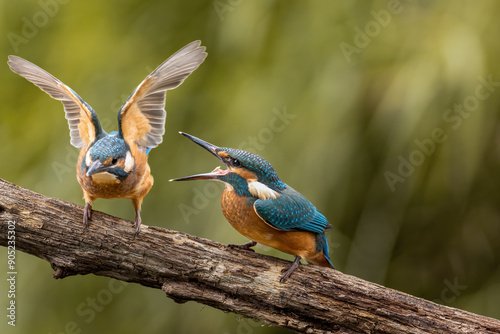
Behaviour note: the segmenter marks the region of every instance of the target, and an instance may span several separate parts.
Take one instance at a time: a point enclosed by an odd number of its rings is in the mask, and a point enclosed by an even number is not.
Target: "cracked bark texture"
[[[82,223],[83,207],[60,200],[47,197],[0,179],[0,245],[7,246],[8,221],[16,221],[16,249],[48,261],[54,270],[53,277],[60,278],[75,275],[96,274],[160,289],[170,298],[178,302],[196,301],[222,310],[236,313],[298,332],[315,333],[500,333],[500,321],[468,312],[440,305],[327,268],[301,265],[284,284],[279,282],[281,272],[290,262],[256,253],[229,249],[224,245],[205,239],[172,230],[144,225],[140,234],[134,240],[132,223],[94,210],[89,227],[84,231]]]

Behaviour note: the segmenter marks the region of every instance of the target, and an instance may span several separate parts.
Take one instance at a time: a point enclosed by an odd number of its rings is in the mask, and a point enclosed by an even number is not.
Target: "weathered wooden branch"
[[[453,308],[443,306],[326,268],[301,265],[285,284],[279,282],[281,271],[289,262],[255,253],[227,249],[225,245],[172,230],[144,225],[139,236],[133,239],[133,223],[94,211],[89,229],[84,230],[82,224],[83,210],[80,206],[33,192],[0,179],[0,245],[7,246],[8,221],[15,221],[15,249],[46,259],[54,270],[54,278],[62,278],[72,275],[92,273],[163,290],[167,296],[178,302],[194,301],[263,321],[270,324],[285,327],[298,332],[317,333],[333,332],[348,333],[500,333],[500,321]]]

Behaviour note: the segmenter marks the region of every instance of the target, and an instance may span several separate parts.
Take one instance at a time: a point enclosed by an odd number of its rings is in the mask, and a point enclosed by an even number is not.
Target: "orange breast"
[[[299,256],[307,260],[308,262],[320,265],[325,265],[325,261],[322,253],[317,255],[315,238],[314,234],[310,232],[294,231],[281,231],[271,226],[262,220],[256,213],[253,207],[253,203],[249,198],[237,196],[232,189],[225,188],[221,198],[221,203],[223,214],[229,222],[237,231],[253,241],[279,250],[286,253]]]

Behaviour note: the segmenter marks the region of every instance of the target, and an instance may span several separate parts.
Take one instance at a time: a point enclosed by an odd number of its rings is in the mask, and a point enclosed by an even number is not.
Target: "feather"
[[[140,149],[145,150],[153,148],[159,145],[163,141],[162,137],[165,131],[165,123],[166,113],[164,109],[165,103],[166,90],[170,90],[179,86],[206,58],[205,47],[200,47],[200,41],[195,41],[182,48],[164,62],[149,75],[136,89],[121,108],[118,115],[119,129],[119,135],[129,144],[136,143]]]
[[[70,130],[71,144],[78,148],[89,145],[106,134],[102,129],[96,114],[93,109],[68,86],[38,66],[22,58],[10,55],[8,64],[13,72],[18,74],[34,84],[53,98],[62,102],[69,125]]]
[[[254,210],[266,223],[279,230],[286,231],[307,231],[317,233],[322,233],[328,226],[327,219],[302,195],[292,188],[287,186],[276,199],[266,199],[268,200],[257,199],[254,203]]]
[[[252,195],[253,196],[258,198],[262,200],[273,199],[275,199],[281,195],[276,191],[270,188],[264,184],[260,182],[254,180],[252,181],[248,181],[248,187],[249,191]]]

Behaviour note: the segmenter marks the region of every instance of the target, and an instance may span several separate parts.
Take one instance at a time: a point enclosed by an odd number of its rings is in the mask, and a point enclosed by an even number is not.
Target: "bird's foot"
[[[142,220],[139,211],[137,211],[136,214],[135,221],[133,227],[135,227],[134,239],[140,233],[141,227],[141,222]]]
[[[280,282],[283,283],[287,282],[286,281],[292,273],[298,266],[300,263],[301,257],[297,255],[296,256],[294,262],[288,267],[283,269],[282,272],[283,273],[284,271],[284,275],[280,278]]]
[[[86,229],[88,225],[88,220],[90,220],[91,219],[92,207],[90,204],[91,203],[86,203],[84,209],[84,214],[83,219],[84,229]]]
[[[256,251],[250,248],[254,246],[257,244],[255,241],[252,241],[241,245],[229,244],[227,246],[228,248],[235,249],[235,248],[248,251],[254,252]]]

